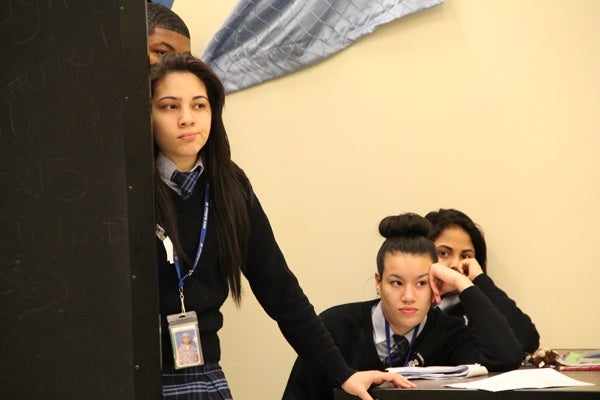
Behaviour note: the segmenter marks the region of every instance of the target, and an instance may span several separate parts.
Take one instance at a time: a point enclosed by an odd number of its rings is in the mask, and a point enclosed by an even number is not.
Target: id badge
[[[180,369],[204,364],[199,333],[197,316],[194,311],[189,311],[184,313],[168,315],[167,319],[174,360],[175,369]]]

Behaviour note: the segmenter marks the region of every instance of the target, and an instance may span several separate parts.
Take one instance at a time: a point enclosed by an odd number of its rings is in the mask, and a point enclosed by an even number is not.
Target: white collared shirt
[[[173,175],[174,171],[178,170],[175,164],[166,156],[161,152],[159,152],[156,158],[156,166],[161,180],[169,186],[173,190],[181,196],[181,191],[178,185],[171,180],[171,176]],[[204,170],[204,166],[202,161],[202,157],[199,156],[194,166],[191,170],[193,170],[198,167],[200,167],[200,176]]]
[[[460,303],[460,299],[458,294],[453,294],[443,297],[438,307],[440,310],[445,311],[454,306]],[[465,325],[469,325],[468,317],[464,314],[463,317]]]
[[[456,294],[452,294],[443,297],[439,305],[438,306],[440,309],[444,311],[460,302],[459,296]]]
[[[374,343],[380,358],[383,361],[388,354],[386,339],[385,324],[385,319],[382,311],[381,302],[380,300],[375,307],[372,308],[373,337]],[[407,340],[410,345],[414,331],[414,328],[403,335]],[[420,334],[427,320],[427,314],[419,325],[419,331],[417,332],[417,336]],[[394,333],[390,326],[389,331],[391,337]]]

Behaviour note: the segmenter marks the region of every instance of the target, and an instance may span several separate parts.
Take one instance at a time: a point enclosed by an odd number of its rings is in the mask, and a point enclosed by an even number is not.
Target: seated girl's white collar
[[[384,317],[381,305],[381,301],[379,301],[372,311],[372,319],[374,334],[374,339],[375,343],[380,343],[386,341],[385,323],[385,317]],[[417,332],[417,336],[420,334],[427,321],[427,314],[419,325],[419,331]],[[403,335],[408,341],[410,344],[414,330],[414,328],[408,332]],[[393,335],[395,333],[390,329],[390,335]]]

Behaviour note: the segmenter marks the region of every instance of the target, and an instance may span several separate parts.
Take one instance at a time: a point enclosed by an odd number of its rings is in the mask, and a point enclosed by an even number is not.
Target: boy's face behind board
[[[167,29],[159,28],[155,28],[154,33],[148,37],[149,53],[149,61],[150,65],[154,65],[159,61],[162,54],[180,52],[190,52],[190,39],[179,33]]]

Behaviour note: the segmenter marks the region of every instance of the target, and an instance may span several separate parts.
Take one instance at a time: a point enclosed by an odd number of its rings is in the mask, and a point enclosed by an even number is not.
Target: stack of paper
[[[586,386],[594,384],[579,381],[571,378],[551,368],[536,368],[532,369],[523,369],[506,372],[489,378],[463,383],[448,384],[445,386],[456,388],[485,390],[494,392],[499,391],[521,389],[537,389],[553,387],[576,386]]]
[[[387,368],[387,371],[400,374],[409,379],[439,379],[462,378],[484,375],[488,373],[486,367],[478,364],[467,364],[469,365],[449,366],[410,367],[397,367]]]

